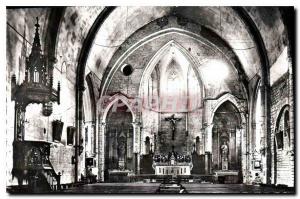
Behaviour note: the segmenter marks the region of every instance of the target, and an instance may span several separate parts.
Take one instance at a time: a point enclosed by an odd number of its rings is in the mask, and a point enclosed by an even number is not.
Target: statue
[[[118,157],[119,169],[124,170],[125,168],[125,159],[126,145],[125,138],[123,137],[118,138],[121,139],[118,142]]]
[[[228,158],[228,146],[226,142],[227,141],[224,141],[222,147],[221,145],[222,157],[224,157]]]
[[[176,124],[176,122],[181,120],[181,118],[175,118],[175,114],[174,113],[171,117],[167,118],[165,118],[166,121],[170,121],[172,128],[172,140],[176,139],[175,138]]]
[[[170,162],[172,166],[175,164],[175,157],[174,150],[171,154],[170,158]]]
[[[225,140],[221,146],[221,158],[222,170],[228,170],[228,153],[229,151],[228,146],[226,141]]]

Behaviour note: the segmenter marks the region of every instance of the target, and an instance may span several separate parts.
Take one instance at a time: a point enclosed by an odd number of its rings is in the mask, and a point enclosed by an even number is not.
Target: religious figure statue
[[[150,139],[147,135],[145,142],[145,154],[149,155],[148,154],[150,153],[151,149],[152,142],[150,145]]]
[[[165,120],[170,122],[172,127],[172,140],[176,139],[175,138],[176,124],[176,122],[181,120],[181,118],[175,118],[175,114],[174,113],[171,117],[167,118],[165,118]]]
[[[224,141],[222,147],[221,145],[222,157],[226,157],[227,159],[228,155],[228,146],[226,142],[227,141]]]
[[[173,151],[171,154],[170,161],[171,165],[174,165],[175,163],[175,155]]]
[[[221,156],[222,170],[228,170],[228,153],[229,151],[228,146],[226,141],[225,140],[221,146]]]
[[[123,170],[124,168],[125,170],[125,157],[126,147],[125,138],[123,137],[118,138],[120,139],[118,143],[118,157],[119,169]]]

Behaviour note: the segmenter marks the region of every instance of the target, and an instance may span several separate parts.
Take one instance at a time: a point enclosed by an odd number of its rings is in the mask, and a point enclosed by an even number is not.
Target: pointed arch
[[[136,117],[135,112],[134,114],[133,107],[129,104],[131,104],[129,100],[125,95],[118,93],[117,93],[109,99],[109,103],[105,106],[103,108],[103,113],[101,117],[101,121],[105,123],[107,115],[112,106],[120,100],[120,101],[125,104],[130,112],[131,112],[132,116],[132,120],[135,121]]]
[[[209,124],[211,124],[213,123],[213,119],[218,108],[222,105],[227,101],[229,101],[236,109],[239,113],[239,115],[241,119],[241,121],[239,121],[243,124],[246,124],[246,119],[243,113],[241,102],[233,95],[231,93],[227,93],[223,95],[222,95],[218,100],[213,109],[209,118]]]
[[[144,84],[151,74],[156,67],[159,61],[165,54],[167,52],[172,48],[176,48],[185,58],[190,64],[194,72],[195,73],[200,86],[202,96],[205,96],[205,91],[201,76],[199,72],[195,66],[200,65],[190,54],[186,49],[177,42],[173,40],[171,40],[158,50],[150,60],[144,70],[142,76],[139,87],[139,96],[141,97],[143,93],[142,92]],[[177,63],[178,61],[176,57],[175,56],[174,58]]]
[[[96,114],[97,110],[94,89],[94,83],[92,77],[92,72],[90,72],[86,77],[86,85],[88,89],[85,90],[83,94],[83,108],[88,111],[84,113],[88,116],[84,118],[87,120],[85,121],[93,122],[91,121],[95,122],[96,118]]]
[[[280,121],[282,117],[285,117],[285,113],[288,112],[289,112],[290,109],[290,105],[289,104],[285,104],[280,110],[277,115],[276,123],[274,131],[275,129],[275,131],[278,130]]]

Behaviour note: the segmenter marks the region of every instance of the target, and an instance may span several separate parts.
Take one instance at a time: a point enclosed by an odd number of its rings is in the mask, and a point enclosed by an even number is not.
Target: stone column
[[[133,153],[137,154],[135,155],[136,159],[136,174],[140,174],[140,155],[141,149],[140,151],[141,142],[140,144],[141,140],[140,125],[142,125],[138,122],[132,122],[133,128]]]
[[[262,117],[262,126],[263,136],[261,137],[261,141],[262,145],[260,146],[263,150],[262,158],[263,166],[263,175],[262,182],[267,184],[271,184],[271,160],[272,162],[271,153],[271,118],[270,109],[271,105],[270,92],[270,86],[268,85],[262,85],[261,89],[262,99],[262,106],[264,110]]]
[[[94,155],[96,163],[95,167],[97,168],[97,180],[99,180],[99,160],[98,156],[99,152],[99,126],[100,126],[98,120],[99,122],[98,117],[97,117],[94,123]]]
[[[213,123],[206,126],[205,131],[205,172],[206,174],[210,174],[211,173],[212,157],[212,133]]]
[[[210,124],[205,128],[205,152],[213,153],[212,152],[212,134],[213,124],[214,123]]]
[[[295,186],[295,141],[295,132],[294,125],[296,121],[295,120],[295,112],[294,99],[295,101],[294,94],[294,89],[297,88],[293,86],[295,82],[294,80],[293,67],[293,59],[290,59],[289,64],[289,71],[288,69],[289,75],[288,83],[289,91],[289,95],[288,102],[290,106],[289,117],[289,125],[288,123],[290,130],[290,139],[289,146],[290,146],[289,150],[290,162],[289,161],[290,169],[290,175],[291,179],[289,185],[290,186]]]
[[[247,124],[242,125],[241,134],[242,138],[241,141],[242,159],[243,179],[243,183],[248,184],[252,184],[251,174],[252,166],[252,152],[255,147],[255,144],[251,145],[252,142],[251,137],[253,133],[255,133],[256,132],[252,129],[257,127],[255,125],[254,123],[254,128],[253,126],[252,119],[250,119],[251,117],[247,114],[245,115],[246,123]]]
[[[98,147],[98,180],[102,182],[104,182],[104,176],[105,154],[105,136],[106,124],[107,123],[103,122],[99,124]]]
[[[241,161],[240,159],[241,168],[243,179],[243,183],[247,183],[247,177],[248,171],[247,164],[249,164],[247,159],[249,155],[248,156],[247,149],[247,145],[250,146],[250,144],[246,144],[246,125],[242,123],[241,128],[238,129],[239,133],[239,143],[237,143],[237,148],[239,144],[240,146],[240,153]]]
[[[244,128],[240,129],[241,143],[241,166],[243,179],[243,183],[249,184],[248,183],[248,174],[249,170],[248,166],[249,162],[249,154],[247,150],[246,137],[246,132]]]

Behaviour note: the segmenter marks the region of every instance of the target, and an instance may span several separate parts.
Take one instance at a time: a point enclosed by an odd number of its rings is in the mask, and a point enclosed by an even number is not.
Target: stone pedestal
[[[222,170],[228,170],[228,158],[224,157],[223,156],[221,160],[222,164],[221,163],[222,166]]]
[[[212,157],[210,152],[205,152],[205,174],[211,174],[211,170],[212,160],[211,156]]]

